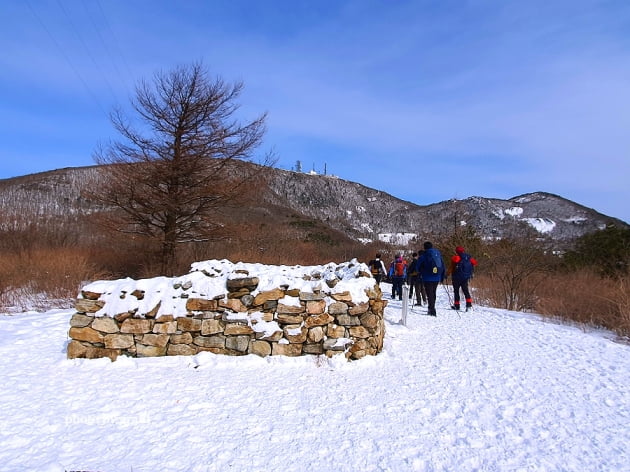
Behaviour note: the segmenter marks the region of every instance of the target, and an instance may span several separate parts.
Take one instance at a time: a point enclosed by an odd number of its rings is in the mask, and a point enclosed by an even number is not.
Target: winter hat
[[[465,252],[465,249],[461,246],[457,246],[455,250],[456,252],[456,253],[460,254]]]
[[[431,242],[427,241],[428,242],[425,242],[423,246],[425,250],[431,249],[433,247]]]

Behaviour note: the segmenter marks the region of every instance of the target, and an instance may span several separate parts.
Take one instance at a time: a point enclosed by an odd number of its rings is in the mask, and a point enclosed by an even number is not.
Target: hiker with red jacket
[[[392,281],[392,299],[395,299],[397,295],[400,301],[402,299],[402,286],[406,279],[407,275],[407,264],[401,255],[397,255],[395,259],[390,266],[388,275]]]
[[[464,294],[466,305],[466,311],[472,307],[472,300],[468,285],[469,280],[473,275],[475,266],[477,265],[477,261],[469,254],[465,252],[465,249],[461,246],[457,246],[455,250],[456,254],[452,256],[449,269],[446,276],[451,275],[454,294],[454,304],[450,307],[455,310],[460,310],[460,288]]]

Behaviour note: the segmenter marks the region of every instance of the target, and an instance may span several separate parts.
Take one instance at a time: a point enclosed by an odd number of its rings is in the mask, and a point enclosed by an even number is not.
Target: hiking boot
[[[453,305],[452,304],[451,309],[459,311],[460,309],[460,305]]]
[[[470,310],[471,308],[472,310],[472,303],[466,303],[466,311]]]

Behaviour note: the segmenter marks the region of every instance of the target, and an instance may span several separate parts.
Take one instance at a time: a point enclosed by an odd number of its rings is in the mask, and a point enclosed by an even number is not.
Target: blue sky
[[[166,1],[64,0],[8,0],[1,2],[0,57],[0,179],[60,168],[93,164],[93,153],[99,143],[116,137],[107,115],[115,105],[127,107],[137,82],[163,70],[197,61],[228,81],[242,80],[246,86],[240,100],[243,119],[268,111],[268,130],[262,152],[274,148],[279,160],[277,166],[291,170],[299,159],[305,170],[325,171],[419,204],[472,196],[507,198],[534,191],[549,191],[630,223],[630,2],[625,0],[431,1],[357,0],[293,1],[195,0]]]

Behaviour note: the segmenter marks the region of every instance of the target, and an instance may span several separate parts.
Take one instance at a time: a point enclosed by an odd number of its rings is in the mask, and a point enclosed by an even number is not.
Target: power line
[[[127,61],[123,51],[120,47],[120,44],[114,31],[111,26],[106,14],[101,5],[100,0],[96,0],[96,3],[100,11],[103,18],[104,24],[111,34],[113,44],[118,53],[122,60],[123,65],[127,73],[126,77],[133,77],[133,75]]]
[[[46,32],[61,55],[73,71],[87,92],[90,97],[101,110],[106,117],[108,114],[96,95],[88,85],[86,81],[72,62],[69,57],[51,32],[32,6],[29,0],[25,0],[27,5],[35,18]]]
[[[66,9],[61,1],[57,0],[57,3],[65,16],[79,41],[83,46],[88,56],[97,70],[99,71],[101,77],[105,82],[111,94],[115,101],[118,101],[115,93],[113,88],[106,75],[97,62],[91,52],[90,49],[80,33],[74,22]]]

